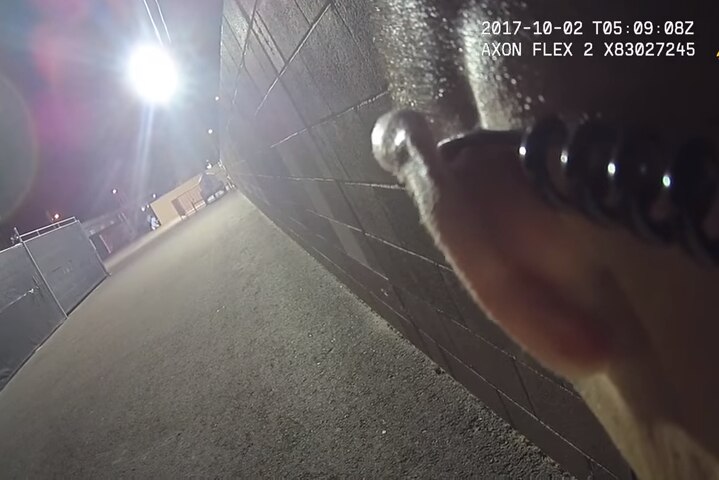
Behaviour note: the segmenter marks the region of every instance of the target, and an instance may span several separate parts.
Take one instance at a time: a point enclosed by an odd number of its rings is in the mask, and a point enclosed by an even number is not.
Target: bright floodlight
[[[145,100],[154,104],[166,104],[177,91],[179,81],[176,67],[168,52],[159,46],[153,45],[145,45],[137,48],[132,54],[129,65],[129,79],[140,96]]]
[[[53,220],[57,220],[56,221],[60,219],[60,215],[59,214],[55,214],[53,218],[55,219]]]

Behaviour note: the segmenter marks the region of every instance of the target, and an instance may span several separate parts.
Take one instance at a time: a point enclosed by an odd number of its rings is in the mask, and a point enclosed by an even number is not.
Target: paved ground
[[[128,260],[82,305],[0,394],[0,478],[429,478],[562,478],[562,471],[446,375],[436,375],[432,364],[399,336],[239,195],[233,195],[161,237]]]

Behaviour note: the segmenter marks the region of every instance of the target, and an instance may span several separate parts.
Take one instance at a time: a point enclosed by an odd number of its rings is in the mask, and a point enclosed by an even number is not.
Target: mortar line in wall
[[[232,81],[233,97],[233,102],[237,90],[237,86],[239,77],[242,70],[243,58],[242,59],[243,54],[241,52],[241,57],[239,60],[238,67],[236,72],[234,72],[234,77]],[[231,25],[226,15],[222,16],[224,23],[228,25],[231,34],[238,46],[242,49],[243,45],[237,37],[235,30]],[[247,15],[246,14],[243,9],[242,12],[243,16]],[[231,51],[226,47],[228,53]],[[239,4],[237,8],[241,8]],[[224,44],[221,40],[221,45]]]
[[[310,25],[308,31],[304,34],[299,43],[295,48],[272,83],[256,110],[254,116],[256,117],[266,102],[270,94],[286,71],[289,65],[298,54],[316,28],[322,18],[331,6],[331,0],[327,0],[325,4],[315,20]],[[302,14],[301,9],[300,12]]]
[[[346,204],[351,212],[353,217],[358,225],[362,226],[362,233],[365,234],[364,227],[356,210],[352,202],[350,202],[344,188],[342,188],[342,183],[337,182],[338,188]],[[368,99],[366,104],[376,100],[380,96],[375,96]],[[364,103],[360,102],[355,108],[359,108]],[[346,183],[343,185],[347,185]]]
[[[362,235],[366,236],[366,233],[363,228],[359,228],[345,223],[341,221],[322,214],[314,210],[310,210],[304,207],[304,210],[311,213],[332,223],[340,225]],[[385,273],[380,272],[369,266],[364,264],[350,255],[349,253],[342,249],[337,248],[337,246],[328,241],[330,248],[333,248],[346,255],[355,261],[359,263],[392,285],[390,280]]]
[[[387,89],[381,92],[373,95],[348,108],[337,113],[331,113],[330,115],[320,118],[317,122],[291,134],[285,138],[269,146],[271,148],[278,146],[287,141],[300,134],[305,133],[312,129],[359,108],[369,104],[389,93]]]
[[[367,182],[354,181],[331,178],[300,177],[288,176],[282,176],[261,174],[249,173],[239,173],[238,176],[244,176],[265,178],[278,179],[283,179],[295,181],[335,182],[341,185],[356,186],[379,188],[393,190],[405,190],[405,188],[398,184],[387,184]]]
[[[247,48],[249,41],[254,25],[258,2],[262,0],[254,0],[253,5],[252,12],[249,21],[247,34],[245,38],[244,44],[242,46],[242,55],[241,59],[240,70],[244,67]],[[247,13],[241,5],[236,1],[238,0],[233,0],[244,14],[245,18],[247,17]]]
[[[516,407],[521,409],[527,414],[532,416],[536,421],[552,433],[561,439],[588,459],[600,466],[608,472],[613,475],[615,474],[608,469],[591,455],[586,452],[563,435],[555,430],[538,416],[529,411],[524,407],[516,402],[508,395],[495,387],[494,388],[502,394],[502,396],[513,403]],[[516,430],[522,433],[521,429],[516,428]],[[464,364],[465,363],[458,359],[457,360]],[[490,384],[491,386],[491,382],[487,381]],[[480,377],[485,378],[480,375]]]
[[[305,207],[305,210],[309,211],[316,215],[329,221],[343,226],[358,233],[365,234],[367,233],[364,230],[355,226],[350,225],[344,222],[320,213],[315,210],[310,210]]]
[[[238,46],[243,50],[244,50],[243,46],[244,44],[237,37],[235,29],[231,25],[227,16],[223,14],[224,23],[228,25],[229,27],[230,32],[232,36],[235,40]],[[241,59],[240,57],[238,66],[240,66],[241,65],[243,60],[242,55],[242,51],[241,53]],[[246,14],[243,9],[242,12],[244,17]],[[238,8],[240,8],[241,10],[241,8],[238,4]],[[245,18],[247,21],[246,17]],[[229,48],[228,51],[229,53]]]
[[[238,75],[236,81],[237,79],[237,86],[235,92],[239,92],[239,81],[243,69],[245,72],[247,77],[256,91],[259,92],[260,90],[256,82],[256,81],[245,67],[242,67],[242,69]],[[236,106],[236,95],[233,99],[233,107]],[[244,116],[245,114],[237,109],[239,114]]]
[[[333,0],[328,0],[312,23],[309,30],[291,56],[289,60],[283,67],[255,112],[255,116],[259,112],[274,86],[286,71],[289,64],[295,57],[306,42],[310,35],[321,19],[331,7]],[[387,94],[388,90],[384,90],[369,97],[337,114],[332,114],[322,119],[311,127],[307,127],[291,135],[270,147],[270,149],[304,132],[308,132],[310,128],[319,125],[348,112],[368,104]],[[398,189],[403,189],[398,185],[393,185],[367,183],[363,182],[343,182],[347,185],[369,186],[375,188]],[[255,18],[258,0],[256,0],[253,6],[253,11],[247,36],[249,38],[255,23]],[[346,197],[343,190],[340,189],[355,218],[359,218]],[[246,41],[244,45],[242,61],[244,65],[244,51],[246,50],[248,41]],[[309,179],[316,181],[333,181],[328,179]],[[235,79],[235,85],[239,78],[239,72]],[[296,177],[287,177],[296,180],[300,179]],[[246,17],[246,12],[240,7],[245,15]],[[343,25],[348,28],[344,20]],[[353,41],[357,41],[352,34]],[[264,51],[264,46],[260,46]],[[304,15],[300,8],[300,12]]]
[[[531,412],[536,416],[538,415],[536,406],[534,404],[528,390],[516,364],[516,359],[513,359],[512,364],[515,373],[519,380],[519,382],[531,408]]]
[[[396,184],[386,184],[369,182],[351,181],[337,180],[338,183],[342,185],[353,186],[357,186],[377,188],[392,190],[406,190],[402,185]]]
[[[307,16],[300,6],[300,5],[296,0],[292,0],[292,1],[299,11],[302,16],[307,22],[309,24],[313,23],[312,22]]]
[[[368,104],[374,101],[375,101],[381,97],[389,94],[389,90],[385,89],[378,93],[367,98],[367,99],[363,100],[354,107],[352,108],[358,108]],[[341,112],[344,113],[346,112]]]
[[[232,87],[232,99],[229,107],[233,110],[236,105],[237,95],[239,90],[240,84],[240,77],[244,67],[240,66],[237,71],[234,77]]]
[[[366,232],[363,227],[357,227],[340,220],[327,216],[313,209],[303,207],[304,209],[313,213],[320,217],[325,219],[329,221],[343,226],[361,234],[366,235]],[[340,192],[347,205],[351,211],[355,221],[357,225],[362,225],[352,206],[345,196],[341,188],[340,187]],[[328,181],[324,183],[330,183]]]
[[[364,235],[410,255],[417,257],[430,263],[435,266],[441,267],[442,265],[436,261],[420,254],[407,249],[407,248],[397,245],[373,234],[367,232],[362,229],[359,229]],[[286,177],[280,177],[263,175],[241,174],[239,176],[270,178],[277,179],[277,178],[293,180],[308,180],[306,179],[301,179]],[[331,220],[356,230],[358,227],[353,227],[335,219],[331,219]],[[331,179],[322,179],[319,181],[334,182],[338,181]],[[330,219],[316,212],[313,209],[312,212],[324,218]]]
[[[412,251],[406,248],[395,244],[373,234],[365,232],[365,236],[366,236],[396,249],[408,254],[426,261],[430,263],[435,266],[442,266],[437,261],[420,254]]]
[[[257,4],[259,0],[254,0],[251,14],[250,14],[249,19],[246,11],[242,5],[236,0],[233,0],[245,19],[248,23],[248,27],[244,42],[240,42],[235,33],[234,28],[230,28],[235,39],[242,49],[241,56],[235,76],[233,80],[233,93],[232,106],[234,106],[237,95],[239,80],[240,76],[245,65],[245,59],[247,48],[254,23]],[[225,15],[223,14],[227,24],[231,26],[229,21]]]
[[[557,388],[562,390],[576,398],[581,398],[577,393],[568,389],[554,380],[525,362],[519,357],[497,346],[490,340],[457,321],[450,313],[443,310],[434,305],[431,305],[432,308],[446,315],[451,316],[449,320],[454,322],[461,328],[467,331],[468,334],[487,344],[489,348],[496,350],[507,356],[512,360],[512,364],[519,381],[532,409],[532,413],[537,416],[536,409],[522,376],[520,374],[517,365],[518,362],[533,373],[552,383]],[[437,266],[452,271],[441,264]],[[383,241],[383,242],[393,246],[392,242]],[[367,236],[374,238],[374,236],[365,232]]]
[[[345,180],[330,178],[295,177],[278,177],[281,178],[286,178],[295,181],[305,181],[328,182],[333,182],[339,184],[339,185],[356,186],[379,188],[394,190],[405,190],[405,188],[398,184],[385,184],[366,182],[362,182]]]
[[[277,81],[280,76],[280,72],[283,72],[286,68],[288,63],[285,59],[277,44],[272,36],[272,33],[261,17],[259,17],[259,21],[263,25],[268,37],[262,35],[264,29],[258,29],[258,33],[253,31],[258,42],[259,47],[265,55],[275,71],[275,75],[267,93],[268,94]],[[272,58],[269,53],[271,44],[273,44],[277,53],[282,61],[282,65],[278,70]],[[268,48],[264,48],[267,44]]]
[[[517,359],[514,355],[497,346],[491,341],[462,323],[455,315],[420,298],[409,290],[403,287],[396,286],[394,287],[402,292],[406,292],[398,296],[400,303],[405,304],[403,298],[405,294],[412,296],[417,300],[425,304],[429,307],[448,317],[447,321],[453,322],[459,328],[465,331],[467,335],[477,338],[480,341],[486,344],[488,348],[491,348],[497,351],[503,355],[509,357],[514,364]],[[525,388],[525,393],[527,393]],[[527,396],[529,398],[528,393]]]
[[[367,49],[363,48],[360,42],[355,33],[349,26],[345,19],[338,10],[338,19],[343,25],[349,33],[353,41],[358,48],[360,53],[367,63],[370,68],[374,69],[372,59],[368,54]],[[374,48],[374,38],[372,38],[372,45]],[[337,8],[336,3],[334,8],[338,9]],[[384,79],[386,82],[386,77]]]
[[[256,110],[253,114],[253,118],[255,119],[260,110],[263,102],[265,102],[267,97],[277,81],[279,75],[276,71],[276,68],[272,60],[259,35],[254,31],[254,27],[257,22],[256,17],[258,14],[253,12],[253,19],[251,27],[248,33],[248,45],[250,35],[255,35],[256,42],[258,47],[265,56],[272,71],[275,72],[275,78],[270,85],[269,89],[264,96]],[[249,71],[245,68],[248,76],[253,82],[257,91],[260,92],[257,81],[253,79]],[[259,66],[263,73],[267,73],[266,69],[265,69],[260,61]],[[256,0],[256,5],[260,2],[262,0]],[[284,64],[281,71],[287,66]],[[244,55],[243,57],[243,68],[244,66]],[[257,8],[256,6],[254,12],[256,12]],[[261,17],[258,21],[262,21]],[[239,80],[239,76],[238,74],[237,80]]]
[[[437,344],[444,354],[452,356],[455,360],[471,371],[493,388],[493,389],[526,413],[532,416],[538,422],[552,433],[559,437],[576,450],[581,453],[587,458],[591,460],[605,468],[603,465],[560,433],[556,431],[550,426],[545,423],[539,416],[529,411],[523,406],[518,403],[507,394],[505,393],[492,382],[486,378],[465,362],[449,351],[444,346]],[[418,331],[426,335],[430,338],[434,340],[433,337],[419,327],[416,327]],[[515,429],[521,433],[520,429],[515,427]],[[482,401],[482,399],[475,395],[475,397]]]
[[[292,106],[298,114],[303,127],[302,129],[290,135],[276,144],[269,146],[272,148],[288,140],[301,133],[306,133],[312,135],[305,119],[292,96],[288,94],[288,98]],[[280,81],[299,50],[297,50],[290,56],[290,60],[286,62],[280,70],[265,96],[253,115],[255,119],[262,107],[262,102],[265,102],[275,84]],[[328,9],[326,4],[320,11],[317,17],[310,25],[316,25]],[[269,57],[264,45],[260,42],[259,46],[265,55]],[[339,167],[345,175],[348,175],[343,165],[340,164]],[[269,41],[274,42],[271,32],[268,29]],[[305,20],[306,17],[298,5],[299,10]],[[307,41],[302,39],[301,43],[302,45]],[[236,80],[239,84],[239,74]],[[308,30],[308,38],[310,32]],[[310,20],[307,20],[309,25]]]
[[[451,357],[458,363],[476,375],[490,386],[499,400],[503,410],[506,415],[507,422],[514,430],[522,432],[515,425],[504,402],[502,397],[509,399],[516,404],[516,402],[491,381],[486,378],[463,360],[458,357],[444,346],[440,344],[430,335],[421,328],[417,326],[417,330],[425,335],[434,341],[443,355]],[[483,399],[469,390],[469,388],[465,387],[468,392],[483,403],[484,403]],[[460,380],[455,379],[460,385],[464,385]]]
[[[249,80],[252,84],[254,86],[255,90],[259,92],[260,90],[257,85],[256,82],[245,67],[244,64],[244,57],[241,64],[238,68],[234,81],[233,88],[233,95],[231,105],[233,114],[243,115],[245,113],[236,108],[237,102],[237,94],[239,90],[240,84],[240,78],[244,70],[245,71]]]
[[[361,226],[361,230],[363,234],[365,233],[363,224],[360,220],[360,217],[355,210],[355,208],[352,203],[349,199],[341,183],[337,183],[337,187],[345,203],[348,207],[356,223]]]
[[[520,363],[524,367],[531,371],[533,373],[552,383],[557,387],[576,398],[582,398],[577,392],[573,391],[558,383],[553,379],[548,376],[544,373],[538,370],[530,364],[524,361],[519,357],[513,357],[516,363]]]
[[[521,384],[533,409],[536,410],[525,384],[523,378],[519,373],[517,364],[520,364],[535,374],[550,382],[567,393],[577,398],[581,398],[576,392],[569,389],[544,373],[538,370],[532,365],[523,360],[523,358],[504,350],[482,335],[469,329],[472,334],[480,338],[497,349],[501,351],[513,360],[514,367]],[[438,264],[440,269],[456,274],[452,268],[441,264]],[[469,328],[465,326],[462,328]]]
[[[282,144],[303,133],[307,133],[310,127],[306,127],[302,129],[293,133],[279,141],[273,144],[269,145],[270,149],[274,148]],[[293,104],[294,106],[294,102],[292,102]]]

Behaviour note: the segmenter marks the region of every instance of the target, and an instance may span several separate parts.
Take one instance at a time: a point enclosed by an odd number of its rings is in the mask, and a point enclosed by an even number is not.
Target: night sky
[[[117,208],[118,197],[111,194],[116,187],[127,201],[141,202],[154,193],[161,194],[218,159],[217,133],[208,136],[208,128],[219,132],[216,96],[219,82],[219,50],[222,0],[160,0],[171,40],[170,47],[180,70],[182,90],[170,105],[151,109],[140,100],[127,83],[126,67],[129,53],[136,44],[157,39],[142,0],[2,0],[0,7],[0,225],[1,245],[11,227],[26,231],[48,224],[48,214],[59,213],[64,218],[75,216],[84,220]],[[168,43],[162,25],[158,22],[164,43]],[[146,0],[154,8],[154,0]]]

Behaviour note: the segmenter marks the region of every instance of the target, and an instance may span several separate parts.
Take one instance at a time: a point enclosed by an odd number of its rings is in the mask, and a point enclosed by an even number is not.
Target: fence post
[[[76,220],[84,236],[90,244],[96,257],[98,261],[102,267],[106,277],[110,276],[110,272],[108,270],[99,254],[95,245],[92,241],[87,232],[81,223]]]
[[[60,303],[39,267],[26,243],[19,234],[17,228],[14,228],[14,232],[17,238],[19,238],[20,242],[25,250],[35,270],[38,274],[43,285],[47,290],[55,303],[59,308],[63,315],[66,320],[67,318],[67,314],[65,310]]]

